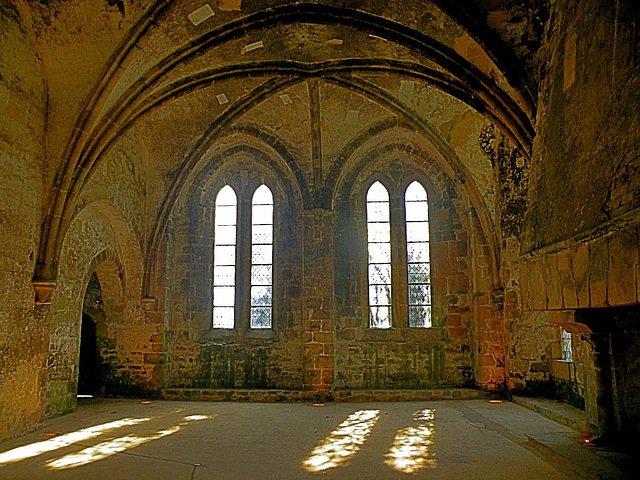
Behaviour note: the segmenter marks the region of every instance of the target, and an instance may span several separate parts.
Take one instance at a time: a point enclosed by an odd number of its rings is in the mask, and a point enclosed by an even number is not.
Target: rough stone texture
[[[640,101],[640,86],[638,74],[638,9],[633,2],[621,2],[615,5],[599,0],[581,2],[561,1],[552,6],[546,37],[539,55],[542,64],[537,129],[531,172],[528,210],[523,228],[521,257],[517,261],[521,281],[523,317],[545,318],[571,331],[573,310],[637,304],[638,300],[638,281],[637,168],[639,137],[637,106]],[[603,367],[594,350],[595,339],[588,331],[573,335],[574,361],[572,366],[558,364],[559,348],[556,340],[546,352],[547,363],[553,380],[569,381],[569,388],[577,397],[584,396],[588,422],[596,432],[603,423],[604,414],[600,397]],[[523,364],[516,370],[519,377],[528,366]]]
[[[0,440],[32,429],[42,419],[46,381],[46,361],[48,346],[48,331],[39,312],[34,311],[34,293],[30,283],[34,268],[38,237],[39,210],[42,199],[41,176],[44,145],[43,135],[46,111],[46,93],[41,63],[35,52],[28,33],[23,26],[30,22],[28,12],[15,8],[12,4],[3,2],[0,7],[0,119],[0,188],[0,331]]]
[[[76,408],[80,319],[84,309],[96,317],[103,395],[157,395],[232,399],[327,398],[334,393],[353,398],[375,389],[380,398],[394,399],[421,394],[429,388],[475,386],[492,391],[544,390],[563,381],[585,403],[590,424],[599,425],[598,354],[572,316],[574,311],[639,303],[640,126],[638,122],[640,13],[632,1],[467,1],[242,1],[233,10],[211,1],[215,16],[196,26],[187,17],[203,3],[196,0],[48,1],[5,0],[0,8],[0,115],[9,120],[0,126],[0,275],[4,288],[0,295],[0,439],[30,429],[46,415],[55,415]],[[413,329],[406,327],[406,294],[394,294],[395,328],[380,332],[367,327],[366,250],[363,194],[367,181],[380,177],[392,184],[396,213],[407,180],[418,179],[429,189],[433,272],[433,328]],[[263,181],[272,189],[276,203],[274,269],[274,329],[257,333],[248,328],[247,242],[238,268],[240,308],[235,328],[227,333],[211,329],[214,194],[225,184],[234,184],[246,213],[251,192]],[[573,369],[558,362],[560,328],[576,328]],[[395,267],[394,292],[405,288],[401,263]],[[238,235],[249,236],[246,220]]]
[[[300,248],[301,228],[298,220],[300,200],[295,201],[290,185],[276,175],[282,165],[273,166],[249,151],[227,156],[220,162],[204,162],[192,186],[174,215],[173,230],[178,232],[171,241],[171,255],[166,256],[168,290],[167,294],[169,313],[164,332],[167,349],[167,375],[163,384],[170,387],[230,388],[303,388],[302,293],[301,281],[304,252]],[[251,331],[247,320],[248,310],[242,316],[245,320],[233,330],[222,332],[211,331],[212,317],[212,295],[211,282],[213,254],[213,208],[216,194],[225,183],[233,185],[241,205],[250,205],[252,191],[263,182],[270,186],[274,195],[274,239],[274,330],[266,332]],[[243,224],[238,227],[241,235],[247,235],[251,225]],[[240,292],[248,292],[248,286],[244,283]]]
[[[335,387],[340,388],[426,388],[440,385],[461,386],[474,384],[472,342],[473,322],[472,318],[473,286],[470,279],[472,234],[465,216],[464,204],[454,183],[443,174],[434,160],[426,158],[416,165],[410,159],[413,154],[409,152],[392,152],[393,158],[407,158],[390,161],[383,157],[363,170],[353,172],[354,182],[348,181],[342,186],[341,199],[336,203],[338,210],[337,245],[343,246],[336,251],[336,298],[337,304],[335,346]],[[397,209],[397,202],[402,202],[403,190],[397,187],[409,184],[412,179],[423,179],[424,171],[428,179],[426,186],[429,192],[433,302],[432,329],[409,328],[406,323],[405,299],[401,296],[401,283],[391,290],[395,301],[394,315],[394,328],[390,330],[375,330],[368,327],[366,247],[365,187],[376,178],[382,179],[389,184],[392,210]],[[492,375],[478,375],[475,380],[485,387],[495,379]],[[479,351],[488,354],[487,344],[478,345]],[[494,317],[491,309],[484,321]]]
[[[640,131],[636,107],[640,102],[640,80],[638,76],[637,7],[633,2],[621,2],[617,8],[607,1],[590,0],[582,2],[558,1],[552,11],[546,40],[540,53],[543,73],[539,100],[537,130],[532,168],[532,186],[523,243],[524,250],[528,252],[597,230],[601,233],[610,229],[623,214],[640,206],[635,189]],[[572,40],[576,42],[574,55],[568,54]],[[603,227],[606,221],[615,222],[609,227]]]

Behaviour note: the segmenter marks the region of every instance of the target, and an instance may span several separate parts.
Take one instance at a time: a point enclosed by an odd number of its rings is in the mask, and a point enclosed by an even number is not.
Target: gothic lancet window
[[[254,193],[252,201],[252,242],[251,265],[251,328],[271,328],[272,324],[273,290],[273,266],[272,262],[273,246],[273,196],[267,185],[261,185]]]
[[[239,199],[231,185],[225,185],[216,195],[214,215],[213,287],[213,311],[212,328],[217,329],[234,329],[242,326],[254,329],[271,329],[273,325],[273,280],[274,204],[272,191],[264,183],[252,192],[250,204],[243,199],[244,194],[241,190]]]
[[[368,245],[368,272],[369,294],[369,325],[373,328],[389,328],[391,324],[391,257],[389,199],[388,192],[380,182],[375,182],[369,189],[367,195],[367,223]]]
[[[408,285],[408,323],[410,327],[431,327],[431,291],[430,268],[429,241],[428,206],[427,194],[423,186],[415,180],[407,188],[405,194],[405,206]]]
[[[369,327],[379,329],[406,326],[416,328],[428,328],[432,326],[431,315],[432,311],[431,272],[430,264],[428,200],[425,188],[417,181],[411,182],[404,192],[398,187],[391,186],[389,190],[378,180],[368,188],[366,197],[367,233],[367,262]]]
[[[235,302],[235,294],[236,284],[235,280],[236,264],[236,235],[237,213],[237,196],[233,189],[227,185],[221,189],[216,198],[215,205],[214,250],[213,257],[214,261],[213,274],[213,328],[234,328]]]

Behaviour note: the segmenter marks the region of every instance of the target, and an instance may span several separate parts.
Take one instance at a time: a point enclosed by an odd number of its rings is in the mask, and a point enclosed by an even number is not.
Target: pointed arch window
[[[213,271],[213,328],[220,328],[227,329],[234,328],[235,318],[235,295],[236,249],[237,197],[233,188],[228,185],[220,190],[216,197],[215,206],[214,249],[213,258],[214,262]]]
[[[367,193],[367,225],[368,247],[368,274],[369,296],[369,326],[373,328],[391,328],[391,300],[392,296],[391,287],[391,254],[389,202],[389,195],[387,189],[377,180],[370,187]]]
[[[407,248],[408,322],[409,327],[431,327],[431,286],[429,240],[428,200],[426,190],[419,182],[414,181],[406,188],[405,195],[406,247]]]
[[[369,328],[378,329],[403,328],[432,328],[432,291],[430,249],[429,205],[427,191],[420,181],[409,179],[409,184],[391,181],[383,185],[382,181],[374,181],[366,192],[367,260],[367,268],[368,294],[367,299]]]
[[[252,220],[251,275],[251,303],[250,308],[251,328],[272,328],[273,292],[273,197],[271,190],[263,183],[255,192],[252,199]]]

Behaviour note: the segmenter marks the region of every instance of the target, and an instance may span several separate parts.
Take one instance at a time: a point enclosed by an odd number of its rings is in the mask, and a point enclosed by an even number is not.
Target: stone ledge
[[[580,441],[578,435],[569,435],[561,433],[549,433],[547,434],[525,434],[528,444],[558,461],[580,478],[606,480],[625,480],[635,478],[635,463],[632,458],[625,454],[618,452],[608,452],[603,448],[585,444]]]
[[[564,403],[554,400],[542,398],[523,397],[513,396],[513,402],[524,407],[534,411],[552,420],[574,429],[580,432],[586,430],[586,415],[584,411]]]
[[[453,400],[479,399],[491,397],[491,393],[479,390],[460,388],[430,389],[420,390],[337,390],[324,394],[308,390],[250,389],[214,389],[182,388],[169,388],[161,391],[161,398],[169,400],[218,401],[236,401],[273,403],[278,402],[323,402],[327,401],[344,402],[408,401]]]
[[[492,394],[489,392],[479,390],[464,388],[446,388],[442,389],[408,390],[334,390],[332,393],[335,401],[340,402],[364,402],[387,401],[421,401],[444,400],[461,400],[489,398]]]

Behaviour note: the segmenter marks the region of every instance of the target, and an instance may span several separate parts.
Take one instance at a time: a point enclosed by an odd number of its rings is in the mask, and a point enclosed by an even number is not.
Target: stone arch
[[[528,157],[533,135],[532,119],[534,110],[532,100],[522,88],[519,75],[507,74],[508,68],[502,52],[491,51],[490,42],[480,40],[478,46],[482,53],[498,65],[503,85],[496,81],[468,56],[460,54],[437,39],[410,25],[378,15],[374,5],[358,10],[326,4],[305,2],[278,6],[245,15],[188,40],[165,56],[159,55],[156,63],[149,62],[149,68],[141,71],[135,81],[120,81],[131,63],[135,63],[135,47],[150,33],[150,26],[158,23],[162,15],[170,16],[171,4],[165,0],[154,4],[133,29],[113,58],[113,63],[93,89],[64,154],[67,165],[56,180],[56,187],[52,193],[51,209],[43,220],[35,281],[54,281],[57,270],[56,260],[68,225],[69,211],[73,210],[75,200],[100,159],[101,153],[121,131],[119,126],[131,124],[131,117],[148,108],[149,99],[158,93],[160,80],[179,65],[210,48],[259,29],[298,22],[340,25],[371,33],[409,48],[415,49],[440,65],[448,77],[443,85],[449,85],[455,92],[465,90],[461,86],[469,86],[479,94],[475,97],[497,118],[505,118],[500,122],[523,149],[523,154]],[[457,9],[444,8],[444,13],[460,24],[466,35],[473,31]],[[192,88],[200,79],[176,80],[175,90]],[[283,86],[288,82],[277,78],[267,84],[267,88]],[[300,72],[303,76],[319,76],[319,73]],[[163,97],[171,97],[172,92],[164,92]],[[473,99],[474,95],[465,95],[467,100]],[[468,38],[475,43],[475,34]],[[264,70],[260,65],[256,65],[257,71]]]
[[[46,410],[48,417],[75,409],[76,403],[80,325],[85,294],[91,275],[96,271],[105,300],[108,327],[130,332],[139,326],[142,265],[139,244],[124,216],[117,208],[105,201],[96,201],[84,207],[73,220],[64,241],[60,261],[61,268],[56,290],[52,293],[48,316],[50,339],[49,365]],[[133,348],[125,342],[120,343],[121,350],[132,354]]]
[[[301,284],[299,224],[303,205],[303,190],[297,182],[295,173],[268,143],[247,133],[248,128],[242,127],[226,137],[222,148],[213,147],[202,159],[174,205],[158,250],[166,253],[157,257],[155,272],[164,269],[167,273],[153,288],[164,288],[168,299],[165,303],[168,335],[167,383],[174,387],[197,386],[215,388],[300,388],[302,384],[302,322],[291,307],[290,291]],[[252,194],[261,183],[268,186],[274,197],[273,287],[274,297],[272,328],[260,331],[249,328],[249,318],[245,311],[250,289],[247,290],[251,241],[249,216]],[[212,329],[214,209],[216,195],[224,185],[231,185],[238,198],[238,241],[237,258],[245,258],[236,262],[236,294],[244,307],[237,304],[234,328],[223,332]],[[291,363],[291,371],[268,369],[270,362],[261,360],[272,356]],[[182,359],[190,355],[202,360],[202,364]],[[299,334],[291,336],[291,330],[298,330]]]
[[[363,197],[368,186],[378,178],[388,187],[395,183],[403,192],[409,178],[403,170],[411,170],[410,176],[420,182],[428,191],[430,211],[436,233],[432,247],[432,260],[434,296],[435,330],[439,330],[446,341],[442,342],[431,332],[410,329],[401,335],[391,332],[387,336],[389,341],[401,342],[407,339],[433,347],[440,376],[434,375],[428,380],[439,386],[454,379],[451,358],[467,358],[460,373],[465,373],[455,381],[473,383],[488,389],[502,389],[504,379],[503,371],[498,368],[485,368],[480,359],[491,357],[500,359],[499,364],[504,364],[502,315],[491,303],[492,296],[499,273],[487,246],[491,239],[478,218],[476,207],[463,183],[437,151],[418,141],[404,142],[396,135],[389,135],[390,129],[382,129],[378,135],[358,147],[350,147],[351,158],[347,159],[336,176],[333,200],[340,215],[337,224],[337,235],[350,238],[339,242],[349,248],[344,257],[336,262],[344,272],[337,274],[336,295],[338,303],[365,305],[363,266],[352,258],[361,257],[363,221]],[[356,327],[349,341],[349,348],[361,348],[364,356],[375,354],[367,343],[371,334]],[[364,307],[360,313],[343,311],[338,307],[337,322],[354,315],[356,325],[363,323]],[[366,388],[379,388],[373,372],[363,385],[346,383],[337,387]],[[397,175],[394,180],[393,162],[402,164]],[[339,332],[347,331],[354,326],[345,324],[335,329]],[[351,299],[353,290],[362,292],[359,298]],[[342,281],[359,277],[359,285],[353,285],[351,280]],[[358,219],[355,226],[344,215]],[[344,366],[337,365],[336,369],[339,375]],[[387,126],[396,127],[393,121]]]

